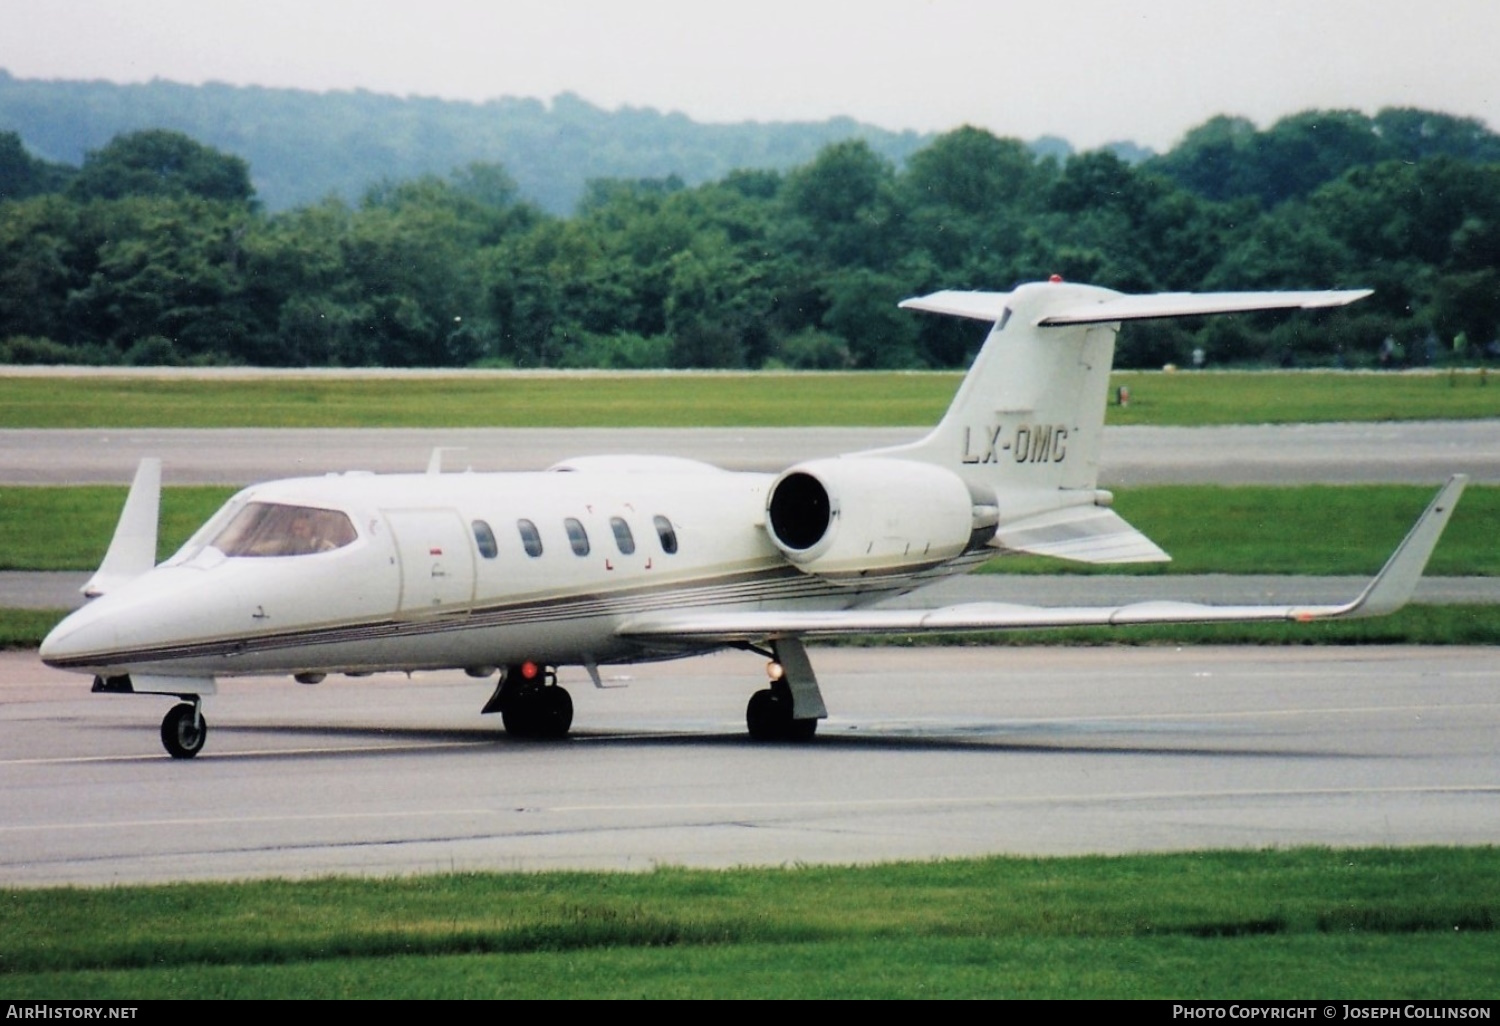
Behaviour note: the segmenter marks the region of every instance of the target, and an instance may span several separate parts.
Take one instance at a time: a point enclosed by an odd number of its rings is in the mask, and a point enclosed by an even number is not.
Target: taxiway
[[[168,699],[87,694],[87,680],[45,670],[31,653],[0,653],[0,884],[23,886],[353,873],[818,863],[1010,853],[1045,854],[1299,845],[1495,844],[1500,793],[1500,703],[1493,650],[1465,648],[1163,648],[831,648],[813,652],[833,715],[810,746],[753,744],[743,736],[742,704],[762,673],[759,659],[738,653],[605,672],[606,690],[594,690],[581,671],[564,674],[578,708],[574,737],[558,744],[514,741],[477,712],[489,685],[454,674],[334,679],[310,688],[282,679],[228,680],[205,705],[212,736],[198,760],[171,761],[155,736]]]

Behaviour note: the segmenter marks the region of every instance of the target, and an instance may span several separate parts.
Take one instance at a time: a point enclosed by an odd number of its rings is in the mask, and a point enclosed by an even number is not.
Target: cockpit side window
[[[227,557],[262,557],[306,555],[336,550],[352,543],[357,537],[354,527],[346,514],[336,510],[258,502],[252,502],[245,506],[210,543]]]

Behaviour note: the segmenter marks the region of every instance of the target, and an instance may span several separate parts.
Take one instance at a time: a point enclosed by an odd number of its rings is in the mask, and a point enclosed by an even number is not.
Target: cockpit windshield
[[[229,557],[261,557],[305,555],[330,551],[349,545],[357,538],[350,519],[341,511],[252,501],[239,511],[210,544]]]

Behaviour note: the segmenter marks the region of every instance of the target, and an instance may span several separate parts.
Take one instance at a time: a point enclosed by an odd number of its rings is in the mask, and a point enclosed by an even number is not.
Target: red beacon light
[[[1055,274],[1050,275],[1048,279],[1049,283],[1062,283],[1064,279],[1060,274],[1053,273]]]

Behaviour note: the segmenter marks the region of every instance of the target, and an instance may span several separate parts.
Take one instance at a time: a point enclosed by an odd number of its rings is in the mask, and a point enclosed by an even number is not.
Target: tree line
[[[269,214],[258,205],[247,163],[173,131],[122,134],[74,167],[33,158],[14,133],[0,133],[0,362],[384,366],[917,368],[962,366],[983,336],[980,326],[896,310],[899,298],[941,288],[1003,289],[1053,274],[1127,291],[1373,287],[1377,295],[1344,312],[1270,321],[1249,317],[1132,325],[1121,337],[1119,365],[1145,367],[1187,361],[1197,349],[1210,365],[1292,363],[1367,365],[1481,359],[1500,331],[1500,139],[1476,121],[1423,111],[1387,109],[1372,117],[1350,112],[1305,112],[1262,130],[1240,119],[1216,118],[1191,132],[1169,153],[1132,165],[1106,149],[1058,159],[970,126],[938,136],[897,165],[858,139],[834,143],[791,171],[740,170],[692,187],[677,178],[592,180],[571,216],[555,216],[526,201],[503,166],[476,162],[453,172],[377,183],[355,204],[336,199]]]

